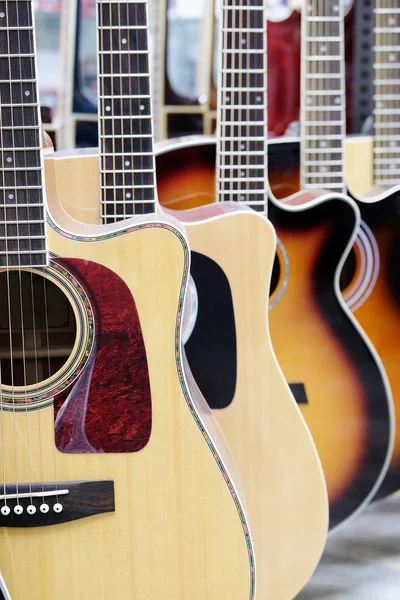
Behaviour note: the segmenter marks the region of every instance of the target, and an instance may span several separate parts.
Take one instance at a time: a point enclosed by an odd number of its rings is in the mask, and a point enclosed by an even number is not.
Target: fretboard
[[[301,126],[301,189],[320,188],[345,193],[344,176],[343,149],[345,134],[345,80],[343,3],[339,0],[306,0],[302,12],[302,63]]]
[[[375,85],[374,108],[374,182],[379,185],[388,186],[399,184],[400,178],[400,6],[398,0],[376,0],[376,5],[374,10],[375,18],[375,50],[374,81]]]
[[[99,133],[101,188],[101,213],[103,222],[108,223],[122,220],[136,214],[150,213],[155,211],[155,173],[149,63],[147,20],[147,1],[131,0],[120,2],[98,0],[99,86]]]
[[[266,194],[266,165],[267,161],[266,148],[267,131],[266,114],[266,33],[265,4],[264,0],[223,0],[221,23],[221,48],[219,64],[219,99],[217,128],[218,134],[217,161],[217,188],[219,201],[237,201],[246,204],[259,211],[266,212],[267,207]]]
[[[0,268],[15,267],[43,266],[47,264],[45,229],[45,218],[41,150],[41,140],[36,73],[34,26],[32,7],[32,0],[8,0],[0,2],[0,203]]]

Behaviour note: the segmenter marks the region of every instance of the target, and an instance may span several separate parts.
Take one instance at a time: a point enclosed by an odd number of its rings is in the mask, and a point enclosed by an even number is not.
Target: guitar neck
[[[1,268],[16,267],[43,266],[47,264],[45,229],[45,218],[41,145],[40,117],[38,100],[39,96],[36,72],[36,49],[32,0],[2,2],[0,13],[0,159],[1,163],[0,210],[0,264]]]
[[[219,85],[217,130],[218,134],[217,155],[217,197],[219,201],[238,201],[265,213],[267,209],[266,178],[267,161],[266,146],[267,133],[266,112],[266,25],[264,0],[223,0],[221,24],[221,48],[219,66]]]
[[[375,61],[374,132],[374,182],[379,185],[388,186],[399,184],[400,142],[400,7],[397,0],[376,0],[376,5],[374,10],[375,18]]]
[[[320,188],[345,193],[343,150],[344,145],[346,117],[345,108],[345,71],[344,48],[344,27],[343,4],[338,0],[307,0],[302,13],[302,83],[301,106],[301,189]]]
[[[156,207],[155,166],[154,157],[148,36],[147,25],[147,2],[143,0],[133,0],[121,2],[98,0],[98,27],[99,117],[100,178],[101,196],[101,215],[103,223],[110,223],[128,218],[134,214],[145,214],[154,212]]]

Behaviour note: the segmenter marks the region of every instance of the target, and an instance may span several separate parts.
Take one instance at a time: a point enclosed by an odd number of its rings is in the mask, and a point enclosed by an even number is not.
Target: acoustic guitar
[[[104,600],[214,598],[245,600],[254,598],[254,560],[251,534],[231,458],[217,426],[184,367],[185,358],[181,348],[181,323],[190,259],[186,237],[178,222],[167,215],[146,215],[106,226],[85,226],[70,218],[58,203],[52,161],[48,161],[46,178],[47,206],[43,186],[41,145],[32,7],[32,0],[3,1],[0,8],[1,177],[0,240],[0,370],[1,374],[0,513],[0,586],[5,600]],[[111,61],[111,47],[123,49],[126,38],[131,48],[123,60],[142,61],[135,47],[145,6],[142,2],[117,3],[99,0],[98,9],[103,22],[103,62]],[[50,315],[65,312],[65,319],[74,322],[73,342],[61,331],[69,356],[58,366],[59,345],[48,326]],[[134,160],[134,145],[147,144],[151,153],[151,137],[136,137],[123,158]],[[125,185],[140,210],[145,206],[133,181]],[[104,152],[122,139],[104,137]],[[121,190],[115,182],[107,191],[115,199]],[[104,76],[105,87],[122,79]]]
[[[375,10],[377,31],[375,40],[376,52],[375,79],[379,105],[376,109],[374,162],[364,138],[345,141],[346,108],[345,95],[345,64],[342,41],[344,34],[343,14],[339,13],[336,21],[310,21],[307,13],[303,14],[304,26],[308,36],[303,39],[302,131],[301,142],[271,143],[269,147],[269,178],[272,194],[283,201],[300,188],[311,189],[320,187],[344,193],[360,190],[360,181],[369,179],[370,165],[375,164],[374,178],[376,187],[362,196],[358,194],[362,220],[356,241],[343,270],[340,284],[344,299],[372,343],[386,372],[383,376],[388,393],[390,385],[396,409],[400,399],[400,378],[397,367],[400,350],[396,334],[400,329],[399,285],[395,267],[399,249],[399,224],[396,194],[381,188],[394,185],[397,162],[395,124],[396,116],[395,97],[400,85],[394,83],[396,69],[400,79],[400,71],[396,64],[390,65],[390,45],[400,39],[396,29],[400,21],[398,15],[389,15],[385,2],[379,8],[379,0]],[[394,451],[389,470],[377,493],[377,497],[390,495],[400,487],[400,436],[396,434]],[[399,410],[396,410],[396,432],[400,424]],[[382,406],[387,404],[382,394]],[[316,43],[315,38],[324,38]],[[351,174],[347,180],[344,174]]]
[[[292,188],[286,171],[277,171],[272,148],[281,148],[287,165],[291,165],[293,155],[290,144],[268,144],[269,164],[268,172],[273,193],[296,192],[290,199],[291,204],[268,203],[268,215],[277,232],[278,244],[271,289],[269,317],[272,341],[280,364],[313,435],[321,459],[329,494],[331,531],[338,529],[360,512],[374,496],[387,469],[392,446],[392,404],[378,357],[343,301],[339,287],[339,276],[345,259],[354,240],[359,223],[359,214],[355,205],[336,183],[339,168],[335,162],[332,180],[327,181],[328,173],[318,172],[315,165],[318,158],[328,160],[329,143],[339,145],[338,133],[332,134],[332,143],[326,130],[318,131],[316,121],[324,112],[327,98],[337,98],[325,86],[319,63],[308,60],[309,75],[301,80],[316,87],[310,94],[320,108],[307,127],[307,141],[303,148],[311,174],[303,194]],[[264,86],[265,73],[260,62],[258,76],[253,73],[255,58],[245,58],[240,51],[240,38],[223,38],[225,55],[239,56],[243,76],[234,80],[222,63],[219,108],[221,127],[217,144],[213,138],[195,138],[159,144],[157,163],[159,200],[167,208],[186,209],[215,200],[215,186],[223,186],[226,177],[233,177],[239,187],[220,198],[238,201],[242,206],[247,202],[249,189],[252,208],[267,211],[264,195],[265,163],[261,146],[263,110],[256,107]],[[324,37],[327,55],[331,56],[339,41],[331,42],[326,38],[331,28],[339,26],[339,17],[332,4],[315,0],[311,5],[312,11],[303,11],[304,27],[310,18],[316,33],[305,33],[304,44],[312,44],[314,57],[316,43],[314,37]],[[209,403],[214,407],[210,379],[210,365],[205,366],[195,352],[195,337],[186,344],[188,358],[197,381]],[[233,129],[243,139],[234,148],[223,141]],[[218,348],[221,364],[228,368],[228,358]],[[332,81],[339,82],[336,63],[332,68]],[[245,141],[252,134],[259,136],[259,142],[252,140],[249,148]],[[245,106],[243,124],[239,119],[241,101]],[[258,82],[257,91],[249,90],[249,82]],[[323,147],[310,152],[319,139]],[[317,33],[317,26],[325,33]]]
[[[349,306],[375,346],[382,360],[388,376],[394,399],[396,418],[396,435],[393,455],[389,471],[379,492],[378,497],[389,495],[400,488],[400,375],[398,367],[400,359],[400,280],[398,269],[400,254],[400,216],[399,209],[400,187],[399,155],[400,141],[400,72],[398,48],[400,44],[400,16],[397,5],[383,0],[376,0],[371,16],[375,39],[374,46],[375,59],[374,70],[374,129],[372,137],[354,141],[346,150],[346,181],[350,191],[358,201],[362,216],[363,224],[343,281],[344,296]]]
[[[221,202],[179,214],[188,232],[191,248],[191,274],[189,303],[183,316],[185,349],[195,380],[200,384],[204,397],[213,409],[234,455],[245,493],[257,564],[256,588],[258,597],[285,600],[294,597],[307,581],[320,558],[327,532],[327,503],[325,483],[313,441],[283,377],[271,345],[266,317],[268,292],[275,249],[275,234],[269,220],[237,202]],[[150,123],[149,76],[145,60],[131,64],[130,85],[118,89],[116,97],[110,99],[104,89],[107,65],[102,58],[102,27],[99,23],[100,54],[100,155],[95,151],[90,155],[77,152],[69,157],[57,152],[54,163],[61,201],[79,194],[80,201],[86,208],[86,215],[109,222],[128,217],[136,208],[124,190],[117,200],[105,194],[108,178],[119,177],[118,171],[126,160],[117,140],[115,148],[104,146],[107,106],[111,117],[114,111],[114,132],[121,122],[126,124],[124,144],[134,144],[136,160],[125,173],[140,187],[143,212],[154,211],[154,204],[146,200],[154,191],[154,180],[149,180]],[[245,156],[256,149],[260,162],[260,169],[264,170],[266,117],[263,66],[265,58],[264,7],[260,0],[244,6],[240,0],[225,0],[223,7],[225,35],[241,41],[240,61],[255,56],[250,94],[254,98],[260,95],[259,108],[261,123],[242,140],[242,123],[245,114],[246,96],[240,92],[238,123],[221,137],[221,147],[237,156],[240,142],[246,144]],[[226,171],[226,184],[218,191],[222,200],[238,193],[237,176]],[[236,58],[225,67],[235,79],[242,77]],[[146,136],[139,144],[135,136],[139,130]],[[146,46],[143,33],[138,48],[143,52]],[[247,197],[249,203],[254,201],[254,193],[249,189]],[[76,206],[66,201],[67,209],[72,213]],[[260,186],[258,194],[262,198],[266,192]],[[99,180],[101,184],[101,206],[99,202]],[[181,192],[176,187],[172,192],[178,196]],[[226,59],[234,54],[223,52]]]

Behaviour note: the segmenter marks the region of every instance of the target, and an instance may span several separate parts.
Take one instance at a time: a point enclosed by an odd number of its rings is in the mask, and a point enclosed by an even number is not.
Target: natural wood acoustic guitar
[[[318,169],[319,160],[329,162],[330,143],[336,152],[339,141],[336,130],[330,138],[328,129],[318,129],[317,120],[324,117],[324,107],[331,100],[336,108],[336,95],[326,88],[321,61],[309,59],[305,64],[310,71],[301,78],[307,87],[304,93],[318,105],[311,122],[307,121],[303,150],[305,166],[311,172],[304,185],[305,193],[299,193],[299,178],[294,185],[290,175],[293,162],[293,143],[268,144],[268,175],[273,194],[282,198],[292,194],[285,204],[274,201],[269,203],[268,214],[277,231],[278,243],[271,289],[269,318],[272,341],[280,364],[311,430],[321,459],[327,483],[330,503],[330,529],[336,530],[358,514],[375,495],[388,467],[393,441],[391,397],[379,358],[345,304],[340,292],[339,276],[358,229],[359,214],[355,205],[337,184],[339,158],[333,158],[332,173]],[[157,171],[160,202],[169,209],[185,210],[215,200],[215,191],[224,188],[226,178],[235,178],[238,187],[221,198],[246,203],[249,187],[254,209],[266,210],[263,189],[266,172],[261,148],[253,140],[250,148],[245,142],[264,115],[257,105],[263,85],[259,84],[259,92],[248,92],[246,83],[254,78],[254,56],[247,61],[237,49],[228,38],[225,53],[240,57],[243,79],[233,80],[222,63],[219,117],[222,125],[217,138],[187,138],[158,145]],[[304,45],[310,45],[309,57],[315,56],[317,43],[312,39],[323,37],[328,57],[339,47],[344,15],[335,11],[333,4],[315,0],[303,14]],[[186,345],[187,355],[197,381],[209,403],[215,408],[210,382],[213,363],[200,362],[194,335]],[[225,138],[235,128],[244,141],[233,148]],[[237,121],[238,101],[245,103],[243,127]],[[338,66],[335,62],[329,80],[338,83]],[[222,356],[219,348],[218,355],[227,372],[228,356]],[[282,160],[276,161],[276,151],[280,149]],[[338,40],[330,43],[328,35]],[[331,119],[336,119],[340,106]]]
[[[327,507],[326,488],[315,446],[282,374],[271,345],[267,320],[268,291],[275,252],[275,233],[270,223],[263,215],[235,202],[222,202],[178,215],[185,223],[191,246],[191,265],[190,298],[184,317],[184,336],[189,362],[202,386],[205,374],[208,383],[203,388],[204,397],[211,405],[233,453],[243,485],[250,522],[256,561],[256,587],[258,597],[285,600],[294,597],[307,581],[318,562],[325,542],[327,527]],[[96,150],[86,155],[78,152],[69,156],[57,152],[54,161],[59,192],[67,210],[78,217],[96,221],[110,222],[125,218],[137,209],[124,186],[128,179],[121,178],[121,201],[113,194],[107,195],[107,179],[116,177],[126,160],[124,148],[107,146],[104,142],[108,120],[106,114],[114,115],[114,131],[122,121],[127,128],[123,143],[133,144],[137,162],[130,164],[124,177],[133,179],[145,204],[139,205],[143,211],[154,211],[154,206],[146,200],[154,190],[154,179],[148,179],[150,137],[139,142],[137,130],[150,136],[149,82],[145,63],[134,63],[132,73],[141,73],[140,81],[131,76],[132,83],[122,89],[123,99],[110,99],[102,86],[107,71],[100,52],[100,158]],[[220,144],[235,157],[239,143],[246,143],[245,155],[256,149],[263,169],[266,125],[264,75],[265,46],[263,2],[258,0],[249,6],[237,0],[223,2],[224,34],[237,41],[241,39],[241,57],[255,56],[250,93],[252,97],[260,96],[261,123],[241,142],[241,121],[246,113],[240,104],[247,104],[246,96],[238,92],[238,123]],[[237,177],[226,172],[226,186],[221,186],[219,193],[224,200],[238,188]],[[241,69],[233,58],[229,67],[233,78],[241,77]],[[249,204],[255,199],[250,187],[247,196]],[[71,199],[78,198],[78,186],[80,206]],[[175,187],[174,194],[179,195],[181,191]],[[265,195],[260,187],[259,196]]]
[[[200,599],[253,600],[255,571],[251,534],[233,463],[222,435],[185,367],[181,344],[181,324],[190,260],[186,237],[178,222],[167,215],[145,215],[108,225],[82,225],[66,214],[58,202],[52,160],[48,161],[46,177],[47,204],[44,193],[32,0],[5,0],[0,8],[0,114],[1,169],[0,206],[0,371],[1,375],[0,446],[0,588],[5,600],[109,600]],[[112,60],[111,48],[130,48],[122,60],[138,61],[136,24],[143,19],[145,3],[97,1],[103,25],[103,62]],[[47,318],[54,312],[64,314],[64,305],[75,330],[66,358],[60,367]],[[124,190],[143,209],[135,182],[126,182]],[[123,158],[135,161],[133,145],[150,143],[152,137],[137,137]],[[121,190],[115,181],[107,193],[116,198]],[[116,134],[111,140],[114,145],[122,140]],[[104,77],[106,87],[116,78]],[[149,144],[150,170],[154,162]]]

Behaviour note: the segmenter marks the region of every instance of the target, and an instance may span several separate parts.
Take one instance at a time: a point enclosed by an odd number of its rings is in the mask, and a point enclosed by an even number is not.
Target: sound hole
[[[72,351],[76,336],[76,323],[74,314],[69,301],[60,288],[43,276],[29,271],[5,271],[0,274],[0,371],[1,383],[12,387],[31,385],[44,381],[62,368]]]

